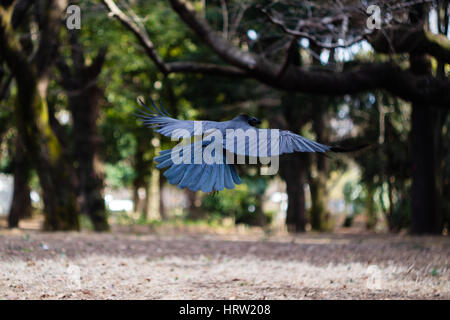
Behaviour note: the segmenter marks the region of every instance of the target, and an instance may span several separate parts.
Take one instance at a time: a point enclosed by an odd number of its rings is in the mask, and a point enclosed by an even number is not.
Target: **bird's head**
[[[239,120],[247,122],[250,126],[254,127],[261,124],[261,122],[258,118],[247,115],[241,115],[237,117]]]

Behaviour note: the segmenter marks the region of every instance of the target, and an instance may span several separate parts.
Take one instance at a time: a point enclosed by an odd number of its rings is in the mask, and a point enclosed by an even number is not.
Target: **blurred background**
[[[370,11],[365,1],[227,1],[223,0],[161,1],[118,0],[114,1],[18,1],[3,1],[0,10],[0,211],[2,228],[33,227],[50,231],[87,229],[105,231],[122,226],[192,225],[222,228],[261,228],[266,232],[380,232],[446,235],[450,217],[449,88],[449,1],[376,1],[376,8]],[[245,112],[263,120],[262,126],[286,129],[326,144],[355,145],[368,142],[371,146],[363,151],[342,155],[295,154],[282,156],[278,175],[264,177],[259,166],[245,165],[238,168],[244,184],[214,195],[178,189],[167,182],[152,160],[159,151],[171,147],[175,143],[145,127],[134,115],[138,97],[162,102],[172,116],[180,119],[227,120]]]

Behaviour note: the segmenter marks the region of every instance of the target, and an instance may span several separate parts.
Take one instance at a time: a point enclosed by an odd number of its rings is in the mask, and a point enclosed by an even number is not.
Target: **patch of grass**
[[[438,276],[439,276],[439,272],[437,268],[434,267],[430,272],[431,276],[435,277]]]

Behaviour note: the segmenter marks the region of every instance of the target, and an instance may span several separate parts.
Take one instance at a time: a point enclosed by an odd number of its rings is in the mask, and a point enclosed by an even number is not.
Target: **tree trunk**
[[[106,53],[105,48],[101,49],[91,64],[87,65],[85,60],[83,47],[79,44],[76,32],[71,32],[70,36],[72,68],[59,56],[58,65],[62,78],[62,84],[66,91],[69,98],[69,108],[72,114],[74,147],[73,151],[77,175],[79,200],[81,212],[88,215],[93,225],[95,231],[109,231],[109,225],[107,219],[107,213],[103,197],[104,179],[103,167],[99,157],[99,150],[101,143],[101,138],[98,133],[98,127],[97,122],[99,117],[103,92],[97,85],[97,79],[103,65]]]
[[[20,219],[32,217],[32,209],[30,195],[29,179],[30,169],[30,164],[27,158],[22,140],[20,134],[16,138],[14,162],[14,187],[12,203],[8,218],[8,228],[14,228],[18,227]]]
[[[286,219],[287,228],[289,232],[304,232],[306,229],[306,223],[305,194],[304,187],[306,179],[306,169],[307,167],[306,154],[297,153],[295,154],[282,155],[284,156],[280,158],[280,174],[286,184],[288,199],[288,205]]]
[[[151,182],[151,164],[148,159],[149,159],[148,154],[149,150],[148,142],[148,138],[140,133],[136,135],[137,144],[136,151],[134,157],[134,164],[135,176],[133,180],[133,193],[134,211],[139,212],[144,215],[143,211],[145,208],[144,200],[139,195],[139,190],[146,189]]]
[[[0,6],[0,54],[9,67],[16,80],[18,93],[15,108],[18,129],[23,135],[25,147],[38,174],[43,192],[44,208],[45,213],[44,230],[70,230],[79,229],[78,213],[74,188],[71,182],[72,168],[69,161],[64,158],[61,145],[50,125],[46,95],[49,79],[49,70],[53,63],[53,59],[57,46],[57,42],[60,25],[60,18],[67,1],[46,2],[44,6],[44,21],[40,35],[39,47],[35,55],[34,64],[30,64],[11,25],[12,6]]]
[[[160,216],[162,220],[166,220],[167,218],[166,210],[165,208],[163,196],[163,191],[165,182],[165,178],[161,172],[159,175],[159,206]]]
[[[321,154],[317,154],[312,155],[315,163],[317,175],[314,177],[308,173],[308,180],[311,196],[311,207],[310,211],[311,225],[312,230],[321,231],[329,231],[330,227],[329,217],[330,217],[327,207],[327,197],[328,195],[326,182],[328,178],[329,167],[327,159]],[[324,143],[328,141],[329,133],[326,120],[329,107],[334,101],[322,96],[309,96],[307,100],[308,106],[312,114],[312,127],[316,136],[316,140],[320,143]],[[312,61],[314,66],[320,66],[321,62],[319,58],[322,49],[313,43],[311,43],[311,50],[316,54],[312,54]],[[330,54],[329,62],[334,62],[334,49]]]
[[[145,189],[145,196],[143,200],[142,209],[140,217],[141,221],[145,221],[144,222],[148,221],[148,220],[152,213],[154,218],[155,214],[156,213],[151,212],[152,208],[151,207],[152,188],[153,188],[151,180],[150,180],[146,182]]]
[[[412,109],[411,122],[412,120],[411,131],[412,155],[413,174],[411,218],[411,234],[439,234],[441,231],[441,218],[438,212],[437,206],[438,202],[437,182],[435,177],[436,167],[435,154],[436,142],[433,136],[433,128],[435,125],[432,112],[423,106],[413,104]]]
[[[323,231],[327,231],[330,229],[329,222],[329,216],[326,205],[327,204],[326,187],[326,173],[322,171],[318,171],[317,177],[309,179],[309,184],[311,196],[311,207],[310,211],[311,221],[311,226],[312,230]]]
[[[304,232],[306,229],[306,223],[307,221],[305,203],[305,194],[304,187],[307,177],[306,171],[309,166],[309,153],[293,153],[280,156],[280,168],[279,172],[282,179],[286,182],[286,186],[288,198],[288,205],[286,217],[286,224],[288,232]],[[306,123],[304,115],[300,114],[290,107],[302,101],[303,96],[287,95],[283,95],[281,104],[282,116],[274,116],[270,121],[270,126],[286,129],[297,133]],[[294,61],[300,59],[298,52],[294,45],[293,55]]]
[[[324,155],[320,154],[314,154],[314,157],[316,166],[317,176],[313,178],[310,174],[308,180],[310,188],[311,198],[311,208],[310,212],[311,220],[311,229],[319,231],[326,231],[330,230],[329,215],[327,208],[327,186],[326,184],[328,176],[328,162]],[[326,102],[322,97],[317,98],[311,98],[314,104],[313,108],[314,112],[313,121],[313,129],[316,135],[316,141],[323,143],[328,140],[327,137],[328,136],[325,122]]]
[[[369,230],[373,230],[375,227],[377,223],[377,216],[374,199],[375,190],[375,186],[371,185],[368,185],[366,204],[366,212],[367,216],[366,227]]]
[[[89,88],[81,89],[78,94],[70,95],[69,104],[73,119],[74,156],[77,163],[78,188],[79,188],[81,212],[86,213],[89,217],[94,227],[94,231],[105,231],[109,230],[107,218],[107,214],[103,197],[104,177],[101,163],[98,154],[99,145],[101,141],[97,131],[97,122],[99,111],[99,102],[102,92],[95,86]]]
[[[187,189],[185,190],[185,194],[187,197],[188,202],[187,209],[188,211],[187,215],[187,219],[197,220],[201,219],[206,218],[207,214],[201,207],[197,205],[197,192]]]
[[[390,232],[394,233],[398,233],[400,231],[400,227],[396,222],[395,224],[394,209],[394,190],[393,183],[389,180],[392,180],[388,176],[386,180],[387,182],[388,191],[389,207],[386,213],[386,211],[385,210],[385,215],[387,219],[388,227]],[[382,200],[382,194],[380,194],[380,203]]]
[[[436,139],[435,130],[439,123],[436,118],[433,108],[412,103],[411,126],[412,164],[413,173],[411,209],[411,223],[410,232],[413,234],[439,234],[442,230],[442,224],[440,214],[438,208],[439,199],[436,176],[437,170],[437,164],[436,157],[440,139]],[[414,74],[421,75],[429,74],[431,70],[429,58],[421,55],[411,55],[410,60],[411,70]]]
[[[136,185],[136,179],[133,183],[133,210],[134,212],[138,212],[140,211],[140,207],[139,190],[139,186]]]

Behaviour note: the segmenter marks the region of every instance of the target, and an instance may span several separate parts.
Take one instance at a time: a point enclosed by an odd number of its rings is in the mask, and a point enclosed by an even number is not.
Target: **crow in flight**
[[[255,127],[262,123],[259,119],[246,115],[240,115],[228,121],[217,122],[213,121],[204,121],[182,120],[171,118],[162,103],[159,109],[152,100],[153,111],[139,99],[140,103],[146,110],[138,109],[135,115],[141,119],[144,123],[166,137],[185,138],[194,137],[194,142],[186,144],[180,147],[161,151],[158,157],[154,158],[158,169],[169,168],[163,173],[170,183],[182,189],[187,188],[193,191],[216,192],[225,189],[233,189],[236,184],[240,184],[241,180],[234,166],[234,155],[256,159],[261,158],[269,159],[286,153],[301,152],[316,152],[320,153],[333,152],[346,152],[358,150],[367,145],[349,148],[325,145],[318,143],[287,130],[271,129],[259,129]],[[202,157],[196,161],[196,149],[201,156],[209,147],[211,158]],[[175,161],[174,155],[178,155],[183,161]],[[234,131],[234,135],[226,134]],[[200,140],[195,140],[200,135]],[[200,127],[201,131],[195,129]]]

